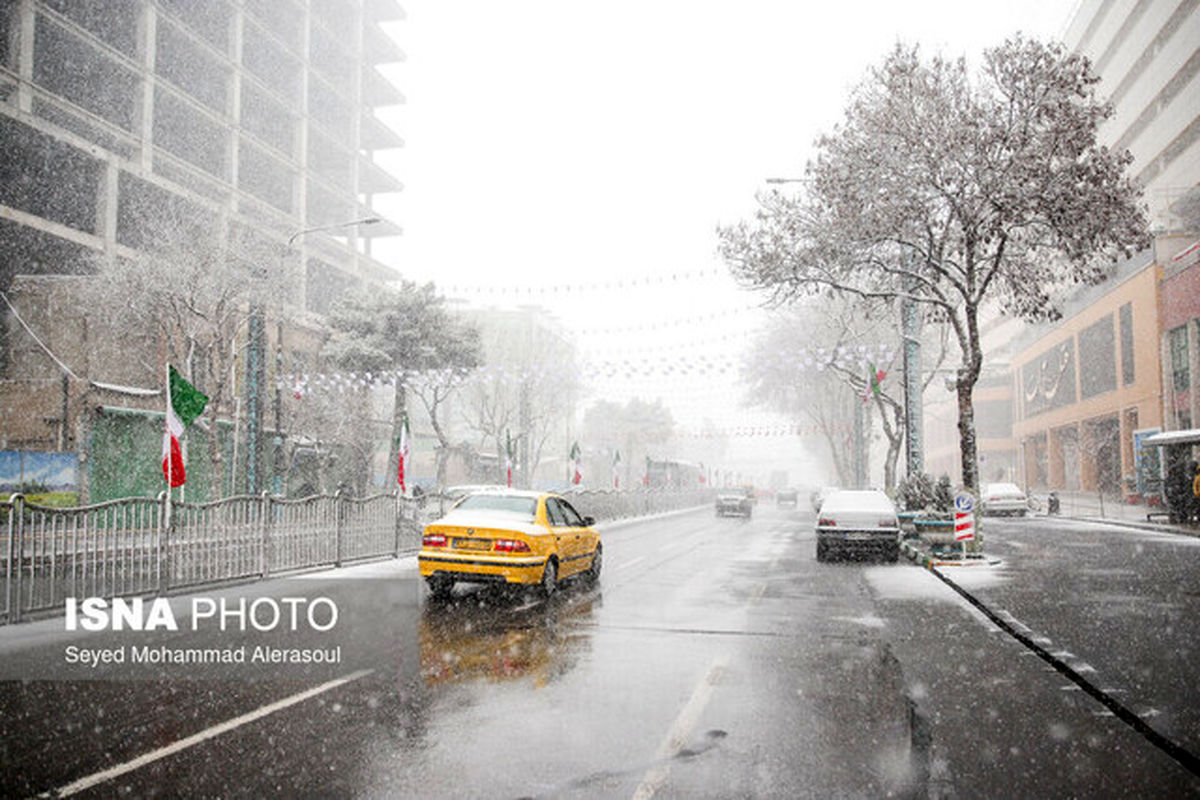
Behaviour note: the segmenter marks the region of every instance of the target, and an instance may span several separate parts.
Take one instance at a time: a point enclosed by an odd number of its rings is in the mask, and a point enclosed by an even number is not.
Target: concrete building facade
[[[1098,95],[1112,103],[1116,112],[1101,128],[1100,139],[1114,149],[1128,149],[1133,156],[1132,174],[1145,189],[1152,227],[1156,234],[1195,233],[1200,215],[1200,11],[1200,4],[1187,0],[1082,0],[1066,29],[1063,40],[1070,49],[1088,56],[1099,79]]]
[[[0,5],[0,290],[6,294],[0,317],[0,402],[6,410],[0,449],[75,451],[81,444],[78,410],[88,404],[161,408],[163,401],[141,395],[138,388],[159,387],[164,345],[149,331],[87,329],[87,310],[73,291],[82,279],[115,262],[133,262],[162,240],[168,224],[201,232],[217,253],[238,242],[260,255],[254,270],[288,289],[259,311],[259,406],[267,404],[274,373],[311,367],[320,318],[346,290],[396,280],[397,272],[370,256],[372,238],[400,234],[397,224],[379,219],[372,206],[376,196],[401,190],[400,182],[375,164],[374,152],[403,145],[401,138],[378,120],[373,110],[405,101],[376,66],[405,59],[380,24],[405,16],[395,0],[107,0],[97,3],[68,0],[15,0]],[[240,352],[244,358],[248,333],[244,325]]]
[[[1110,495],[1149,492],[1144,475],[1139,485],[1136,439],[1161,428],[1161,374],[1158,368],[1159,270],[1152,252],[1148,251],[1122,265],[1113,279],[1078,296],[1059,323],[1027,330],[1012,361],[1015,410],[1013,433],[1021,452],[1022,483],[1032,488],[1101,491]]]

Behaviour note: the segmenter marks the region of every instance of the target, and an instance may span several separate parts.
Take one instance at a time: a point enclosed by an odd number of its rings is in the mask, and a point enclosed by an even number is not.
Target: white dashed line
[[[184,750],[251,722],[370,674],[374,670],[360,670],[264,706],[137,757],[124,763],[84,777],[43,796],[65,796],[72,795]]]
[[[726,666],[727,658],[723,655],[715,661],[695,688],[690,698],[675,720],[667,736],[659,747],[655,761],[657,765],[648,772],[633,795],[634,800],[648,800],[664,785],[670,770],[670,760],[680,752],[698,721],[702,712],[710,700],[714,687],[718,682]]]

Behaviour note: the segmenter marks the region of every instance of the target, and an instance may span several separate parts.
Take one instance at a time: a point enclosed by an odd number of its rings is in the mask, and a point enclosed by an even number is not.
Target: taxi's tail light
[[[529,545],[524,541],[508,539],[496,539],[492,548],[497,552],[522,553],[531,552]]]
[[[836,519],[829,517],[822,517],[818,519],[817,525],[824,527],[836,527]]]
[[[447,547],[447,537],[442,534],[425,534],[422,539],[422,547]]]

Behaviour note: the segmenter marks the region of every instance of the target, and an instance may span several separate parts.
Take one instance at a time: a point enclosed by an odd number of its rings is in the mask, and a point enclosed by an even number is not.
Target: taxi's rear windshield
[[[537,504],[537,498],[532,498],[493,494],[474,494],[466,497],[455,506],[455,510],[483,510],[503,512],[528,518],[534,520]]]

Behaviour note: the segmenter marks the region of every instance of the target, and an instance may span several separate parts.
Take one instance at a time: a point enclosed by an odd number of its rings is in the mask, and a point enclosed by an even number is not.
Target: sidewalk
[[[1200,523],[1170,524],[1164,508],[1125,504],[1115,499],[1088,493],[1059,491],[1060,512],[1051,518],[1045,510],[1046,493],[1034,492],[1031,496],[1039,502],[1039,510],[1029,512],[1032,517],[1090,522],[1192,537],[1200,537]],[[902,544],[902,551],[907,558],[927,566],[937,566],[946,563],[961,563],[953,553],[956,549],[943,534],[931,540],[926,534],[916,538],[910,535]],[[982,553],[970,556],[972,565],[988,565],[995,560],[987,558],[986,545]],[[982,525],[986,542],[986,520]]]
[[[1200,536],[1200,523],[1172,524],[1168,522],[1165,508],[1126,504],[1113,497],[1103,497],[1093,493],[1058,491],[1061,506],[1059,518],[1094,521],[1191,536]],[[1036,515],[1045,515],[1045,493],[1035,492],[1034,496],[1041,502],[1043,508]]]

